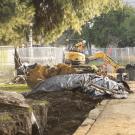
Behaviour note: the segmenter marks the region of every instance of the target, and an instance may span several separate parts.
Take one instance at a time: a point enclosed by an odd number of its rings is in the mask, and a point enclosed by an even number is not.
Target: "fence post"
[[[131,63],[130,61],[130,57],[129,53],[130,55],[129,51],[129,47],[127,48],[128,56],[128,63],[130,64]]]

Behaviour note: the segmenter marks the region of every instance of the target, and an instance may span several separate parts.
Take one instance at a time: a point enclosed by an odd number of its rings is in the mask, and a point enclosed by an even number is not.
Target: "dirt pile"
[[[45,135],[46,130],[47,126],[47,122],[48,108],[49,103],[45,100],[44,101],[40,100],[36,101],[37,100],[33,100],[32,99],[31,104],[33,111],[34,116],[35,116],[39,131],[40,135]],[[31,135],[38,135],[34,132],[38,132],[37,131],[34,127],[33,129],[35,130],[31,131],[34,133]]]
[[[30,135],[32,134],[32,130],[31,115],[30,108],[25,102],[25,100],[22,95],[18,94],[14,92],[0,92],[0,135]]]
[[[0,90],[0,135],[44,135],[45,129],[46,131],[47,121],[47,115],[48,107],[47,103],[49,102],[36,101],[36,103],[33,99],[31,102],[26,101],[26,100],[22,95],[15,92],[1,92]]]
[[[70,66],[65,64],[60,64],[53,66],[55,67],[43,66],[39,64],[37,64],[34,69],[29,69],[28,71],[27,78],[27,82],[30,87],[34,87],[35,85],[41,81],[51,77],[53,76],[60,75],[75,73],[76,73],[76,70]]]
[[[71,91],[63,91],[47,93],[41,93],[30,95],[26,98],[29,100],[30,98],[34,100],[40,100],[42,101],[47,100],[49,103],[48,113],[47,124],[46,131],[45,129],[44,135],[72,135],[75,131],[80,125],[83,121],[88,115],[89,111],[95,108],[95,106],[101,101],[99,100],[93,100],[88,96],[77,91],[80,91],[78,90],[77,90],[73,92]]]

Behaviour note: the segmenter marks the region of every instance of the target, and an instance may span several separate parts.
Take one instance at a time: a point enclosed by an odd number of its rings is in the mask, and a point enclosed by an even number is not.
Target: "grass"
[[[24,92],[29,92],[30,90],[27,85],[28,84],[0,84],[0,90],[3,91],[17,92],[19,93]]]
[[[2,122],[11,121],[12,119],[12,117],[7,113],[3,113],[5,114],[1,114],[0,117],[0,122]]]
[[[46,100],[33,100],[33,104],[38,105],[39,104],[48,105],[50,103]]]
[[[100,66],[104,64],[104,61],[101,59],[95,59],[97,60],[92,60],[88,62],[88,65],[93,65]]]

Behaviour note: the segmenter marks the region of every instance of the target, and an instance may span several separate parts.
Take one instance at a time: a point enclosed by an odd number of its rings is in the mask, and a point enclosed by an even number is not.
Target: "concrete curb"
[[[73,135],[87,135],[87,134],[95,122],[96,120],[102,112],[103,111],[105,107],[108,103],[110,100],[104,100],[99,104],[97,105],[95,109],[91,110],[88,115],[88,116],[79,127],[75,132]]]

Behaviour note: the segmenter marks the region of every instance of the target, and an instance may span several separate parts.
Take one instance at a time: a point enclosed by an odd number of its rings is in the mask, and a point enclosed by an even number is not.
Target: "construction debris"
[[[18,75],[12,79],[11,82],[11,83],[16,84],[26,84],[26,80],[24,76],[22,75]]]
[[[129,81],[134,81],[135,79],[135,64],[127,64],[126,66],[126,70],[128,74],[128,77]]]
[[[75,90],[73,89],[82,90],[80,91],[86,93],[93,98],[101,98],[107,95],[113,98],[127,98],[128,95],[131,91],[127,83],[125,82],[118,83],[118,82],[107,77],[106,74],[97,75],[96,73],[80,73],[79,75],[76,69],[68,65],[64,64],[59,64],[53,67],[45,66],[43,66],[39,64],[33,64],[35,65],[24,66],[26,67],[21,67],[18,69],[24,69],[24,70],[26,77],[27,84],[29,85],[32,90],[32,92],[30,92],[30,94],[40,92],[47,92],[65,90],[73,90],[71,91]]]
[[[77,90],[81,90],[81,92],[88,94],[91,98],[95,99],[99,98],[103,98],[104,96],[108,96],[114,98],[127,98],[128,94],[127,90],[122,83],[118,83],[112,80],[111,80],[107,77],[100,76],[93,74],[70,74],[68,75],[60,75],[54,76],[45,80],[44,80],[40,82],[33,88],[32,87],[32,92],[28,93],[30,94],[44,92],[48,92],[66,90],[73,90],[71,91]]]
[[[39,65],[41,64],[36,64],[34,68],[33,69],[29,68],[28,68],[26,76],[27,76],[27,81],[28,85],[32,88],[41,81],[44,80],[45,80],[53,76],[59,75],[63,75],[67,74],[76,73],[76,70],[70,66],[65,64],[59,64],[53,67],[45,66]]]

